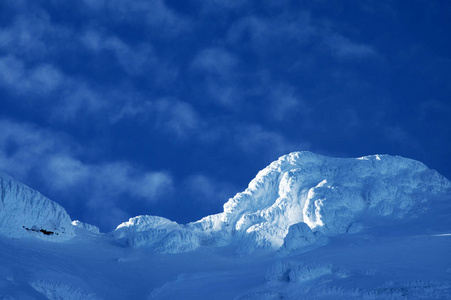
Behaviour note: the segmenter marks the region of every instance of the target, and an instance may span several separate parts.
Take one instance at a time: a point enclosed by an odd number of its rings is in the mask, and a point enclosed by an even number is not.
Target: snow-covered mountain
[[[320,235],[326,236],[347,233],[355,233],[367,227],[373,227],[374,223],[389,219],[393,221],[403,219],[418,220],[423,212],[430,209],[435,195],[446,194],[451,188],[451,183],[435,171],[429,169],[422,163],[409,159],[384,155],[369,156],[355,159],[331,158],[314,154],[310,152],[296,152],[282,157],[260,172],[245,191],[236,195],[225,204],[223,213],[206,217],[199,221],[182,226],[158,217],[140,216],[122,224],[113,232],[111,236],[127,240],[126,244],[134,247],[157,245],[158,252],[191,251],[201,246],[213,246],[236,245],[237,251],[247,253],[259,248],[270,248],[277,249],[281,247],[290,227],[301,222],[306,223],[310,229]],[[168,244],[172,247],[166,250],[161,244]],[[184,244],[178,249],[174,249],[174,244]]]
[[[420,297],[443,299],[451,297],[451,190],[451,182],[419,161],[385,155],[368,156],[354,159],[325,157],[308,152],[295,152],[282,157],[258,173],[247,189],[227,201],[222,212],[188,224],[180,224],[158,216],[137,216],[121,224],[111,233],[101,234],[96,226],[72,220],[61,206],[4,174],[0,174],[0,299],[183,299],[297,299],[301,298],[342,299],[356,298],[397,299]]]

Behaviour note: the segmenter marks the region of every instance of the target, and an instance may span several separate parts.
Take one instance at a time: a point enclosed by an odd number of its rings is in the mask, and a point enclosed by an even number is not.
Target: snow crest
[[[63,207],[45,197],[38,192],[32,189],[8,176],[0,173],[0,234],[7,237],[16,238],[31,236],[41,239],[56,241],[66,240],[70,238],[74,235],[74,229],[71,223],[71,219]]]
[[[421,213],[429,208],[429,203],[435,194],[450,194],[451,183],[435,171],[429,169],[423,164],[414,160],[386,155],[376,155],[357,158],[332,158],[314,154],[310,152],[294,152],[280,158],[258,173],[244,192],[238,194],[224,205],[223,221],[231,227],[231,233],[245,241],[245,245],[264,248],[269,247],[277,248],[281,247],[290,227],[294,224],[303,222],[315,232],[320,232],[326,236],[359,231],[366,226],[364,215],[376,217],[387,217],[394,219],[418,217]]]
[[[78,220],[74,220],[71,224],[76,227],[76,228],[86,232],[88,232],[96,234],[100,234],[100,230],[97,226],[82,222]]]
[[[184,226],[178,224],[165,218],[153,216],[137,216],[119,225],[110,235],[114,239],[125,246],[136,248],[137,247],[145,247],[152,248],[154,251],[162,253],[174,253],[189,252],[194,250],[199,247],[199,239],[197,235],[191,231],[185,229]]]
[[[410,159],[386,155],[376,155],[357,158],[332,158],[314,154],[310,152],[293,152],[280,158],[258,173],[244,192],[239,193],[224,204],[224,212],[210,216],[186,225],[180,225],[163,218],[148,216],[140,216],[120,225],[111,235],[129,246],[151,246],[161,252],[170,253],[191,251],[201,246],[217,246],[234,245],[239,253],[250,253],[257,249],[268,248],[277,249],[282,247],[283,252],[288,253],[318,242],[324,242],[328,236],[346,233],[355,233],[373,225],[374,220],[395,221],[401,219],[414,219],[419,217],[430,208],[437,195],[450,195],[451,183],[437,172],[429,169],[423,163]]]

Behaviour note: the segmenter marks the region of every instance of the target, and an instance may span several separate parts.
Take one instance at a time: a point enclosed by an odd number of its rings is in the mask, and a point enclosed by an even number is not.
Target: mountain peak
[[[400,220],[415,221],[427,211],[433,209],[435,201],[443,195],[449,195],[451,188],[450,181],[418,161],[397,156],[383,155],[373,155],[356,158],[334,158],[303,151],[284,155],[259,172],[245,191],[239,193],[225,203],[223,212],[185,225],[178,224],[165,218],[154,216],[137,216],[121,224],[107,236],[125,246],[136,247],[146,246],[159,252],[168,253],[192,251],[203,246],[232,246],[239,252],[248,253],[260,248],[278,249],[284,244],[294,248],[287,238],[310,241],[333,235],[358,232],[365,228],[375,227],[382,223],[395,223]],[[98,233],[96,228],[77,221],[72,224],[69,216],[62,207],[30,188],[5,175],[0,175],[1,197],[0,234],[12,237],[32,236],[52,240],[63,240],[74,236],[74,227]],[[307,235],[299,238],[299,234]]]
[[[201,246],[218,246],[231,245],[239,252],[249,253],[259,248],[280,248],[286,241],[286,237],[291,226],[304,222],[314,234],[326,237],[338,234],[359,232],[363,229],[378,226],[381,220],[394,223],[400,220],[414,220],[431,208],[436,195],[446,195],[450,191],[451,183],[435,171],[429,169],[421,162],[397,156],[383,155],[373,155],[356,158],[333,158],[304,151],[291,153],[281,157],[259,172],[249,184],[248,188],[225,203],[223,212],[186,225],[180,225],[160,217],[141,216],[120,225],[112,234],[122,241],[129,233],[126,244],[133,246],[158,245],[173,232],[178,232],[177,238],[184,237],[182,243],[189,246],[180,248],[193,250]],[[300,232],[309,232],[294,230],[288,238]],[[159,247],[161,252],[165,252],[164,248]],[[306,237],[311,242],[312,238]]]

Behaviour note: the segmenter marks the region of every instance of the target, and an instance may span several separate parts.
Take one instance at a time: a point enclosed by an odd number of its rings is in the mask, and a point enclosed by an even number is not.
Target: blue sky
[[[0,170],[13,176],[64,206],[73,218],[97,225],[106,232],[130,217],[141,214],[159,215],[184,223],[221,211],[225,200],[244,189],[257,172],[282,155],[294,151],[307,150],[330,156],[351,157],[384,153],[417,159],[451,179],[451,1],[372,1],[252,1],[100,0],[40,1],[2,0],[0,4]]]

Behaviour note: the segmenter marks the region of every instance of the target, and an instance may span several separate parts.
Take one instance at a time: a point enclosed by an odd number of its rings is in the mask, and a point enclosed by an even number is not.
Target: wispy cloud
[[[235,45],[238,47],[247,47],[254,50],[258,54],[266,56],[271,54],[272,51],[281,51],[283,47],[289,46],[292,49],[285,49],[290,51],[303,46],[311,42],[318,34],[318,28],[312,24],[309,13],[303,12],[294,17],[286,14],[273,18],[267,18],[259,16],[252,16],[241,18],[233,24],[228,32],[227,40],[230,45]]]
[[[196,69],[222,76],[228,75],[236,67],[238,63],[238,59],[234,55],[222,48],[217,47],[205,49],[199,52],[192,63],[193,67]]]
[[[58,68],[51,64],[40,64],[36,66],[27,66],[25,62],[13,56],[0,57],[0,87],[4,87],[14,94],[21,96],[26,96],[23,101],[26,106],[43,108],[48,110],[53,119],[62,120],[70,120],[75,118],[82,110],[85,112],[94,112],[106,105],[106,100],[102,93],[93,89],[84,81],[67,75],[61,72]]]
[[[331,34],[325,36],[325,43],[330,50],[332,55],[340,59],[351,59],[374,58],[378,57],[377,51],[369,45],[364,44],[351,41],[350,39],[338,34]]]
[[[138,22],[142,24],[143,23],[151,27],[153,30],[158,29],[158,34],[175,36],[187,31],[191,26],[192,21],[174,11],[162,0],[148,1],[140,0],[136,0],[132,2],[124,0],[84,0],[85,7],[92,13],[96,13],[99,19],[112,18],[106,21],[133,23]]]
[[[151,124],[154,129],[162,132],[171,134],[182,140],[183,140],[194,135],[200,134],[207,124],[205,122],[191,104],[174,98],[163,98],[152,101],[131,101],[125,102],[120,111],[113,115],[111,121],[114,123],[118,122],[123,119],[130,119],[137,118],[145,121]]]
[[[183,182],[182,187],[194,200],[198,205],[203,206],[207,206],[215,208],[220,207],[230,198],[234,196],[234,194],[238,192],[236,188],[230,183],[226,182],[222,182],[209,176],[201,174],[194,174],[189,177]]]
[[[413,148],[418,149],[420,148],[420,144],[416,139],[416,138],[403,128],[398,125],[385,125],[383,128],[383,133],[387,139],[392,141],[391,142],[395,145],[403,145],[404,147],[408,145],[409,148]]]
[[[186,137],[200,130],[203,123],[199,115],[190,104],[174,99],[162,99],[155,102],[153,106],[156,114],[156,127],[162,130],[167,130],[174,133],[177,136],[181,138]]]
[[[59,24],[52,23],[47,12],[36,5],[30,5],[14,18],[12,23],[0,29],[0,51],[12,53],[18,56],[23,57],[30,61],[45,59],[57,54],[61,49],[69,47],[73,43],[68,43],[74,35],[74,31],[70,28]]]
[[[102,194],[97,194],[96,197],[111,198],[115,198],[125,194],[134,197],[138,197],[149,203],[153,203],[158,201],[158,197],[164,194],[164,192],[172,192],[172,179],[170,175],[164,172],[142,172],[137,170],[125,162],[115,162],[96,164],[92,164],[84,163],[77,159],[67,154],[60,155],[54,154],[48,158],[48,163],[44,168],[48,173],[49,181],[55,189],[72,189],[78,186],[91,186],[94,193],[99,189]]]
[[[158,57],[150,43],[144,43],[134,46],[128,44],[116,36],[112,35],[106,35],[92,29],[90,29],[81,36],[81,42],[91,54],[98,55],[102,55],[110,51],[114,56],[118,65],[131,76],[144,76],[148,77],[152,75],[152,79],[155,81],[167,83],[174,80],[178,73],[177,68],[168,64],[160,57]]]
[[[87,215],[94,213],[89,210],[107,208],[103,213],[108,214],[109,209],[117,211],[121,210],[125,212],[126,208],[121,200],[125,198],[142,201],[144,206],[158,201],[173,192],[173,180],[171,175],[165,171],[141,170],[124,161],[98,162],[100,163],[84,162],[79,156],[86,151],[70,137],[50,130],[40,128],[33,125],[0,119],[0,169],[7,173],[12,175],[25,182],[37,175],[41,184],[45,185],[46,189],[56,194],[62,191],[67,192],[72,190],[72,197],[60,199],[53,199],[67,208],[72,208],[76,205],[87,205]],[[80,197],[84,198],[85,202],[79,203]],[[118,222],[122,220],[113,220]]]
[[[244,75],[239,70],[239,59],[232,53],[221,47],[213,47],[199,51],[191,63],[191,68],[196,74],[202,78],[201,84],[207,93],[209,98],[213,100],[215,103],[232,108],[239,106],[240,100],[243,100],[245,92],[238,82],[238,79]]]
[[[285,84],[276,84],[270,87],[267,92],[268,98],[270,104],[268,107],[269,109],[268,114],[273,118],[279,121],[286,121],[294,117],[301,118],[308,118],[308,116],[311,111],[311,109],[306,102],[302,97],[298,91],[293,86]]]
[[[6,120],[0,120],[0,165],[2,170],[19,178],[24,178],[42,163],[46,163],[50,155],[54,153],[66,153],[70,151],[77,151],[76,147],[67,136],[40,129],[35,125],[19,123]]]
[[[268,158],[275,158],[293,151],[303,150],[307,150],[310,148],[310,144],[306,141],[297,141],[293,142],[278,132],[267,130],[258,125],[250,125],[246,126],[240,126],[236,128],[236,133],[234,137],[234,141],[245,153],[252,154],[258,153]]]
[[[20,60],[13,56],[0,57],[0,84],[19,94],[47,94],[56,90],[63,84],[64,77],[59,70],[52,65],[48,64],[42,64],[33,68],[27,69],[24,63]]]
[[[239,9],[246,6],[248,4],[246,1],[234,0],[214,0],[208,1],[196,0],[201,8],[202,13],[205,14],[223,14],[227,12]]]
[[[239,48],[252,49],[258,54],[267,59],[281,53],[292,52],[297,52],[299,61],[307,57],[312,58],[306,55],[314,49],[318,50],[325,45],[334,57],[341,59],[360,59],[378,56],[377,51],[373,46],[366,44],[354,41],[336,30],[332,29],[330,25],[324,25],[324,22],[313,18],[309,12],[303,12],[294,16],[288,13],[282,14],[275,18],[267,18],[259,16],[253,16],[245,17],[235,22],[231,27],[228,33],[227,40],[229,44]]]

